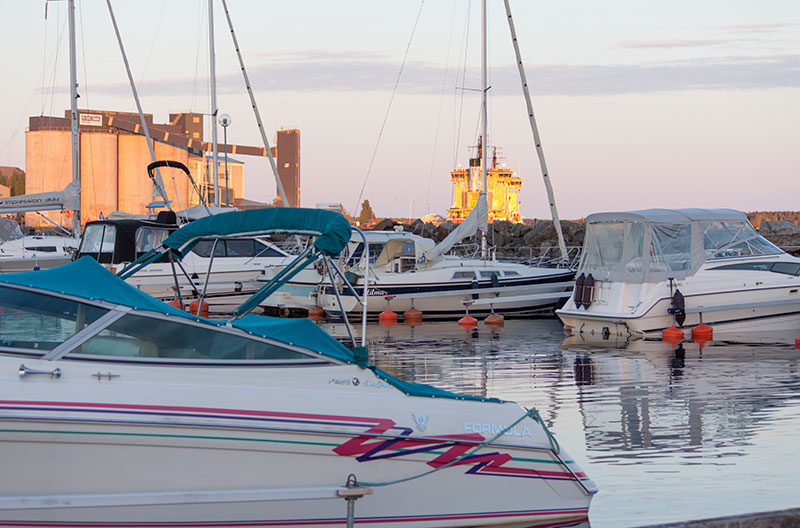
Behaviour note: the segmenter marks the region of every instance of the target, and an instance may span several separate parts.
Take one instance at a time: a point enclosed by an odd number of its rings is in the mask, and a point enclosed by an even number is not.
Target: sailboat
[[[370,245],[375,251],[370,256],[354,241],[355,246],[340,261],[345,268],[355,285],[365,280],[366,259],[375,258],[368,279],[371,285],[367,299],[367,309],[370,316],[375,318],[385,309],[403,313],[412,308],[422,311],[428,318],[459,318],[467,311],[473,315],[487,315],[495,312],[523,316],[551,313],[556,305],[569,296],[575,272],[567,268],[545,268],[498,261],[487,254],[486,235],[488,228],[487,176],[487,75],[486,8],[484,0],[482,7],[481,109],[483,130],[480,142],[478,159],[471,160],[472,165],[481,163],[482,185],[476,205],[460,225],[438,244],[426,238],[403,232],[366,232]],[[318,306],[327,311],[335,310],[337,296],[344,296],[343,306],[347,314],[355,314],[360,307],[352,288],[341,280],[335,285],[319,270],[305,270],[286,288],[267,299],[262,305],[268,313],[295,308],[310,309]],[[506,10],[533,133],[562,255],[566,259],[566,250],[533,112],[509,5],[506,1]],[[455,245],[480,231],[482,235],[482,258],[468,259],[447,254]]]

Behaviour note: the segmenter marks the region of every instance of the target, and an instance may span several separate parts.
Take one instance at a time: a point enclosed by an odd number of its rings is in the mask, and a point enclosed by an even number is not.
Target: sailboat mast
[[[80,146],[79,137],[77,101],[78,96],[77,89],[76,60],[75,12],[74,0],[68,0],[69,24],[70,68],[70,83],[71,105],[70,113],[71,123],[72,147],[72,181],[77,185],[76,204],[73,214],[73,236],[79,236],[81,230],[80,207]]]
[[[213,17],[213,0],[208,0],[210,60],[211,105],[212,132],[213,152],[213,173],[214,195],[214,206],[220,207],[219,183],[218,164],[218,139],[217,118],[216,85],[215,62],[214,28]]]
[[[568,256],[558,213],[555,201],[553,189],[551,184],[539,133],[535,118],[530,94],[518,42],[514,24],[510,8],[509,0],[504,0],[507,17],[515,53],[527,109],[530,124],[534,138],[535,145],[546,190],[553,222],[557,235],[561,256],[564,261],[568,261]]]
[[[224,9],[234,46],[240,66],[246,88],[265,150],[276,182],[276,186],[278,194],[284,207],[290,207],[291,203],[289,202],[279,174],[273,154],[268,140],[245,66],[230,14],[228,9],[226,0],[222,0],[223,9]]]
[[[480,155],[482,171],[482,186],[479,195],[479,201],[482,194],[484,200],[488,200],[487,195],[487,168],[486,157],[488,121],[487,98],[487,29],[486,0],[481,0],[481,101],[483,139],[481,142],[481,150]],[[487,244],[488,218],[487,223],[481,226],[482,233],[481,252],[482,258],[486,259],[487,255]]]

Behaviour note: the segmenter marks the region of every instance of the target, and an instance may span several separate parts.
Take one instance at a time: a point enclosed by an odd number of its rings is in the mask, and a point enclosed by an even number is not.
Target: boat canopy
[[[314,247],[322,253],[332,257],[338,255],[350,240],[351,226],[341,214],[333,211],[299,208],[268,208],[224,213],[205,217],[186,225],[174,233],[163,242],[162,246],[171,250],[181,257],[189,251],[203,238],[215,237],[264,235],[274,233],[294,234],[315,236]]]
[[[630,282],[658,282],[670,279],[682,279],[695,273],[706,260],[782,253],[780,249],[759,235],[750,223],[744,213],[730,209],[650,209],[641,211],[597,213],[587,216],[584,250],[578,273],[591,274],[596,280]]]
[[[375,263],[376,266],[384,266],[390,263],[395,257],[402,256],[409,256],[414,257],[415,261],[421,261],[424,257],[425,253],[433,249],[434,243],[432,240],[412,234],[405,234],[404,236],[392,237],[385,244]]]
[[[118,277],[90,257],[84,257],[70,263],[54,268],[33,272],[0,274],[0,284],[10,284],[28,287],[43,291],[63,294],[91,301],[102,301],[131,308],[200,322],[213,326],[223,326],[229,322],[199,317],[168,305],[142,292]],[[306,349],[344,362],[358,365],[371,370],[380,378],[409,395],[487,401],[501,401],[496,399],[460,395],[426,385],[402,381],[366,362],[308,319],[283,319],[254,315],[248,315],[240,319],[230,322],[232,326],[248,333]]]

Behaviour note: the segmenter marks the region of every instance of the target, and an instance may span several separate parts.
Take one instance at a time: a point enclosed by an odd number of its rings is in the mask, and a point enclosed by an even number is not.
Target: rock
[[[393,219],[389,218],[385,218],[380,221],[374,226],[372,230],[377,231],[390,231],[394,230],[395,223]]]

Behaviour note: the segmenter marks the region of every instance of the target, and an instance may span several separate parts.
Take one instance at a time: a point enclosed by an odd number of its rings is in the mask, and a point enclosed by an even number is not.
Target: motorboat
[[[359,317],[360,305],[352,291],[340,277],[347,276],[355,286],[363,284],[364,270],[369,268],[369,285],[367,299],[367,310],[370,318],[377,318],[386,308],[401,314],[414,307],[427,319],[461,318],[466,313],[481,316],[494,312],[522,316],[552,313],[555,306],[570,294],[574,272],[567,268],[530,266],[519,263],[443,254],[432,240],[412,233],[391,231],[365,231],[369,245],[369,254],[364,252],[363,243],[354,239],[336,264],[345,272],[332,278],[323,267],[309,268],[299,274],[283,288],[262,303],[268,314],[297,309],[303,312],[319,306],[332,315],[338,315],[338,296],[348,316]],[[269,273],[259,280],[268,280]]]
[[[596,486],[558,444],[534,409],[525,410],[510,402],[462,395],[396,378],[370,364],[362,330],[360,346],[346,347],[308,320],[270,318],[249,313],[261,300],[309,264],[338,255],[350,238],[351,228],[342,215],[329,211],[281,208],[226,213],[199,220],[175,231],[117,277],[87,256],[50,271],[0,275],[0,462],[7,478],[0,480],[0,524],[32,526],[344,526],[348,522],[379,527],[560,526],[585,520]],[[281,230],[315,236],[314,241],[288,267],[225,320],[206,319],[165,304],[123,280],[125,274],[162,259],[178,261],[206,238],[269,234]]]
[[[24,235],[16,221],[7,219],[0,219],[0,273],[30,271],[58,266],[71,261],[80,242],[79,238],[68,236],[36,234]]]
[[[178,291],[188,304],[205,290],[204,301],[213,313],[227,313],[258,290],[261,284],[257,279],[273,266],[282,266],[293,259],[288,253],[263,238],[249,236],[215,241],[210,238],[199,242],[178,262],[171,263],[167,261],[152,263],[127,279],[130,284],[154,297],[166,301],[176,300]],[[176,215],[163,214],[154,220],[142,218],[105,219],[87,223],[77,257],[88,256],[103,264],[114,273],[121,271],[138,257],[157,246],[180,227],[176,222]]]
[[[800,259],[789,255],[761,236],[741,212],[729,209],[651,209],[639,211],[591,214],[587,217],[585,243],[573,293],[563,308],[556,312],[570,332],[581,334],[642,337],[659,336],[664,329],[673,326],[688,331],[701,324],[711,327],[713,334],[797,330],[800,326]]]

